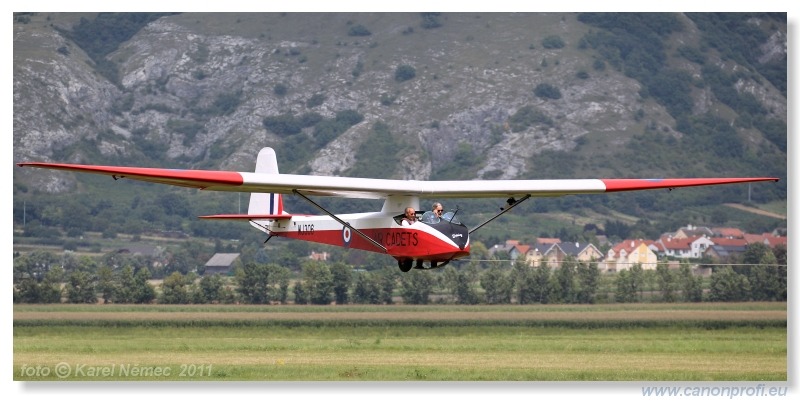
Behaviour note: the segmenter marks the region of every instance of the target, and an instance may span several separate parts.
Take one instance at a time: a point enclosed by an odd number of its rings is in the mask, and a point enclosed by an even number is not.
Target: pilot
[[[436,215],[440,220],[443,212],[443,206],[441,203],[437,202],[435,202],[432,207],[432,210]]]
[[[416,221],[416,212],[414,208],[412,207],[407,207],[405,210],[405,215],[402,220],[401,223],[402,226],[409,226],[415,223]]]
[[[434,202],[432,206],[432,211],[425,213],[422,218],[422,221],[426,223],[433,224],[440,222],[443,210],[442,204],[438,202]]]

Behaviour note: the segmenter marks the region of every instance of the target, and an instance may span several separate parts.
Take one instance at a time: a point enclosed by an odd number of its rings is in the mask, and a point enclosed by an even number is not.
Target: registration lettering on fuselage
[[[301,224],[299,225],[298,226],[298,235],[305,236],[309,236],[314,234],[314,224]]]

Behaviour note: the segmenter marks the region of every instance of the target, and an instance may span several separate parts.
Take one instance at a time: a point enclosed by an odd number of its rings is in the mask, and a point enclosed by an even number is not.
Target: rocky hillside
[[[719,16],[675,14],[637,15],[464,13],[286,14],[191,13],[130,19],[91,14],[37,14],[14,15],[14,160],[51,160],[90,163],[138,164],[216,169],[251,170],[257,150],[266,145],[276,147],[283,172],[390,177],[411,179],[633,176],[770,175],[786,177],[786,15]],[[15,173],[15,181],[34,189],[60,193],[76,185],[71,174],[27,170]]]

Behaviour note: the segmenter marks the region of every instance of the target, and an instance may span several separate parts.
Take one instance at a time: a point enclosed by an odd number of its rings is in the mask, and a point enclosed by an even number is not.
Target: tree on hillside
[[[414,67],[409,65],[401,65],[397,67],[394,78],[398,82],[402,82],[413,79],[416,75],[416,71]]]
[[[555,86],[551,84],[547,83],[541,83],[536,86],[534,90],[534,94],[538,97],[544,99],[551,99],[555,100],[560,99],[562,95],[559,89]]]
[[[424,12],[420,14],[422,20],[420,26],[425,29],[431,29],[441,27],[442,23],[440,19],[441,13],[435,12]]]
[[[364,26],[360,24],[356,24],[358,25],[353,25],[349,28],[348,33],[349,36],[370,36],[371,32]]]

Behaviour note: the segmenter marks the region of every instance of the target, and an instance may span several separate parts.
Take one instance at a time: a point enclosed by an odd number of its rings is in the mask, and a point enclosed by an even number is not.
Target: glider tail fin
[[[282,194],[270,193],[269,194],[263,193],[251,193],[248,211],[248,215],[255,216],[263,215],[278,216],[287,214],[283,210]]]
[[[275,193],[251,193],[250,201],[248,209],[248,215],[284,215],[282,195]],[[275,151],[269,147],[261,148],[257,158],[255,172],[258,173],[279,174],[278,167]]]

